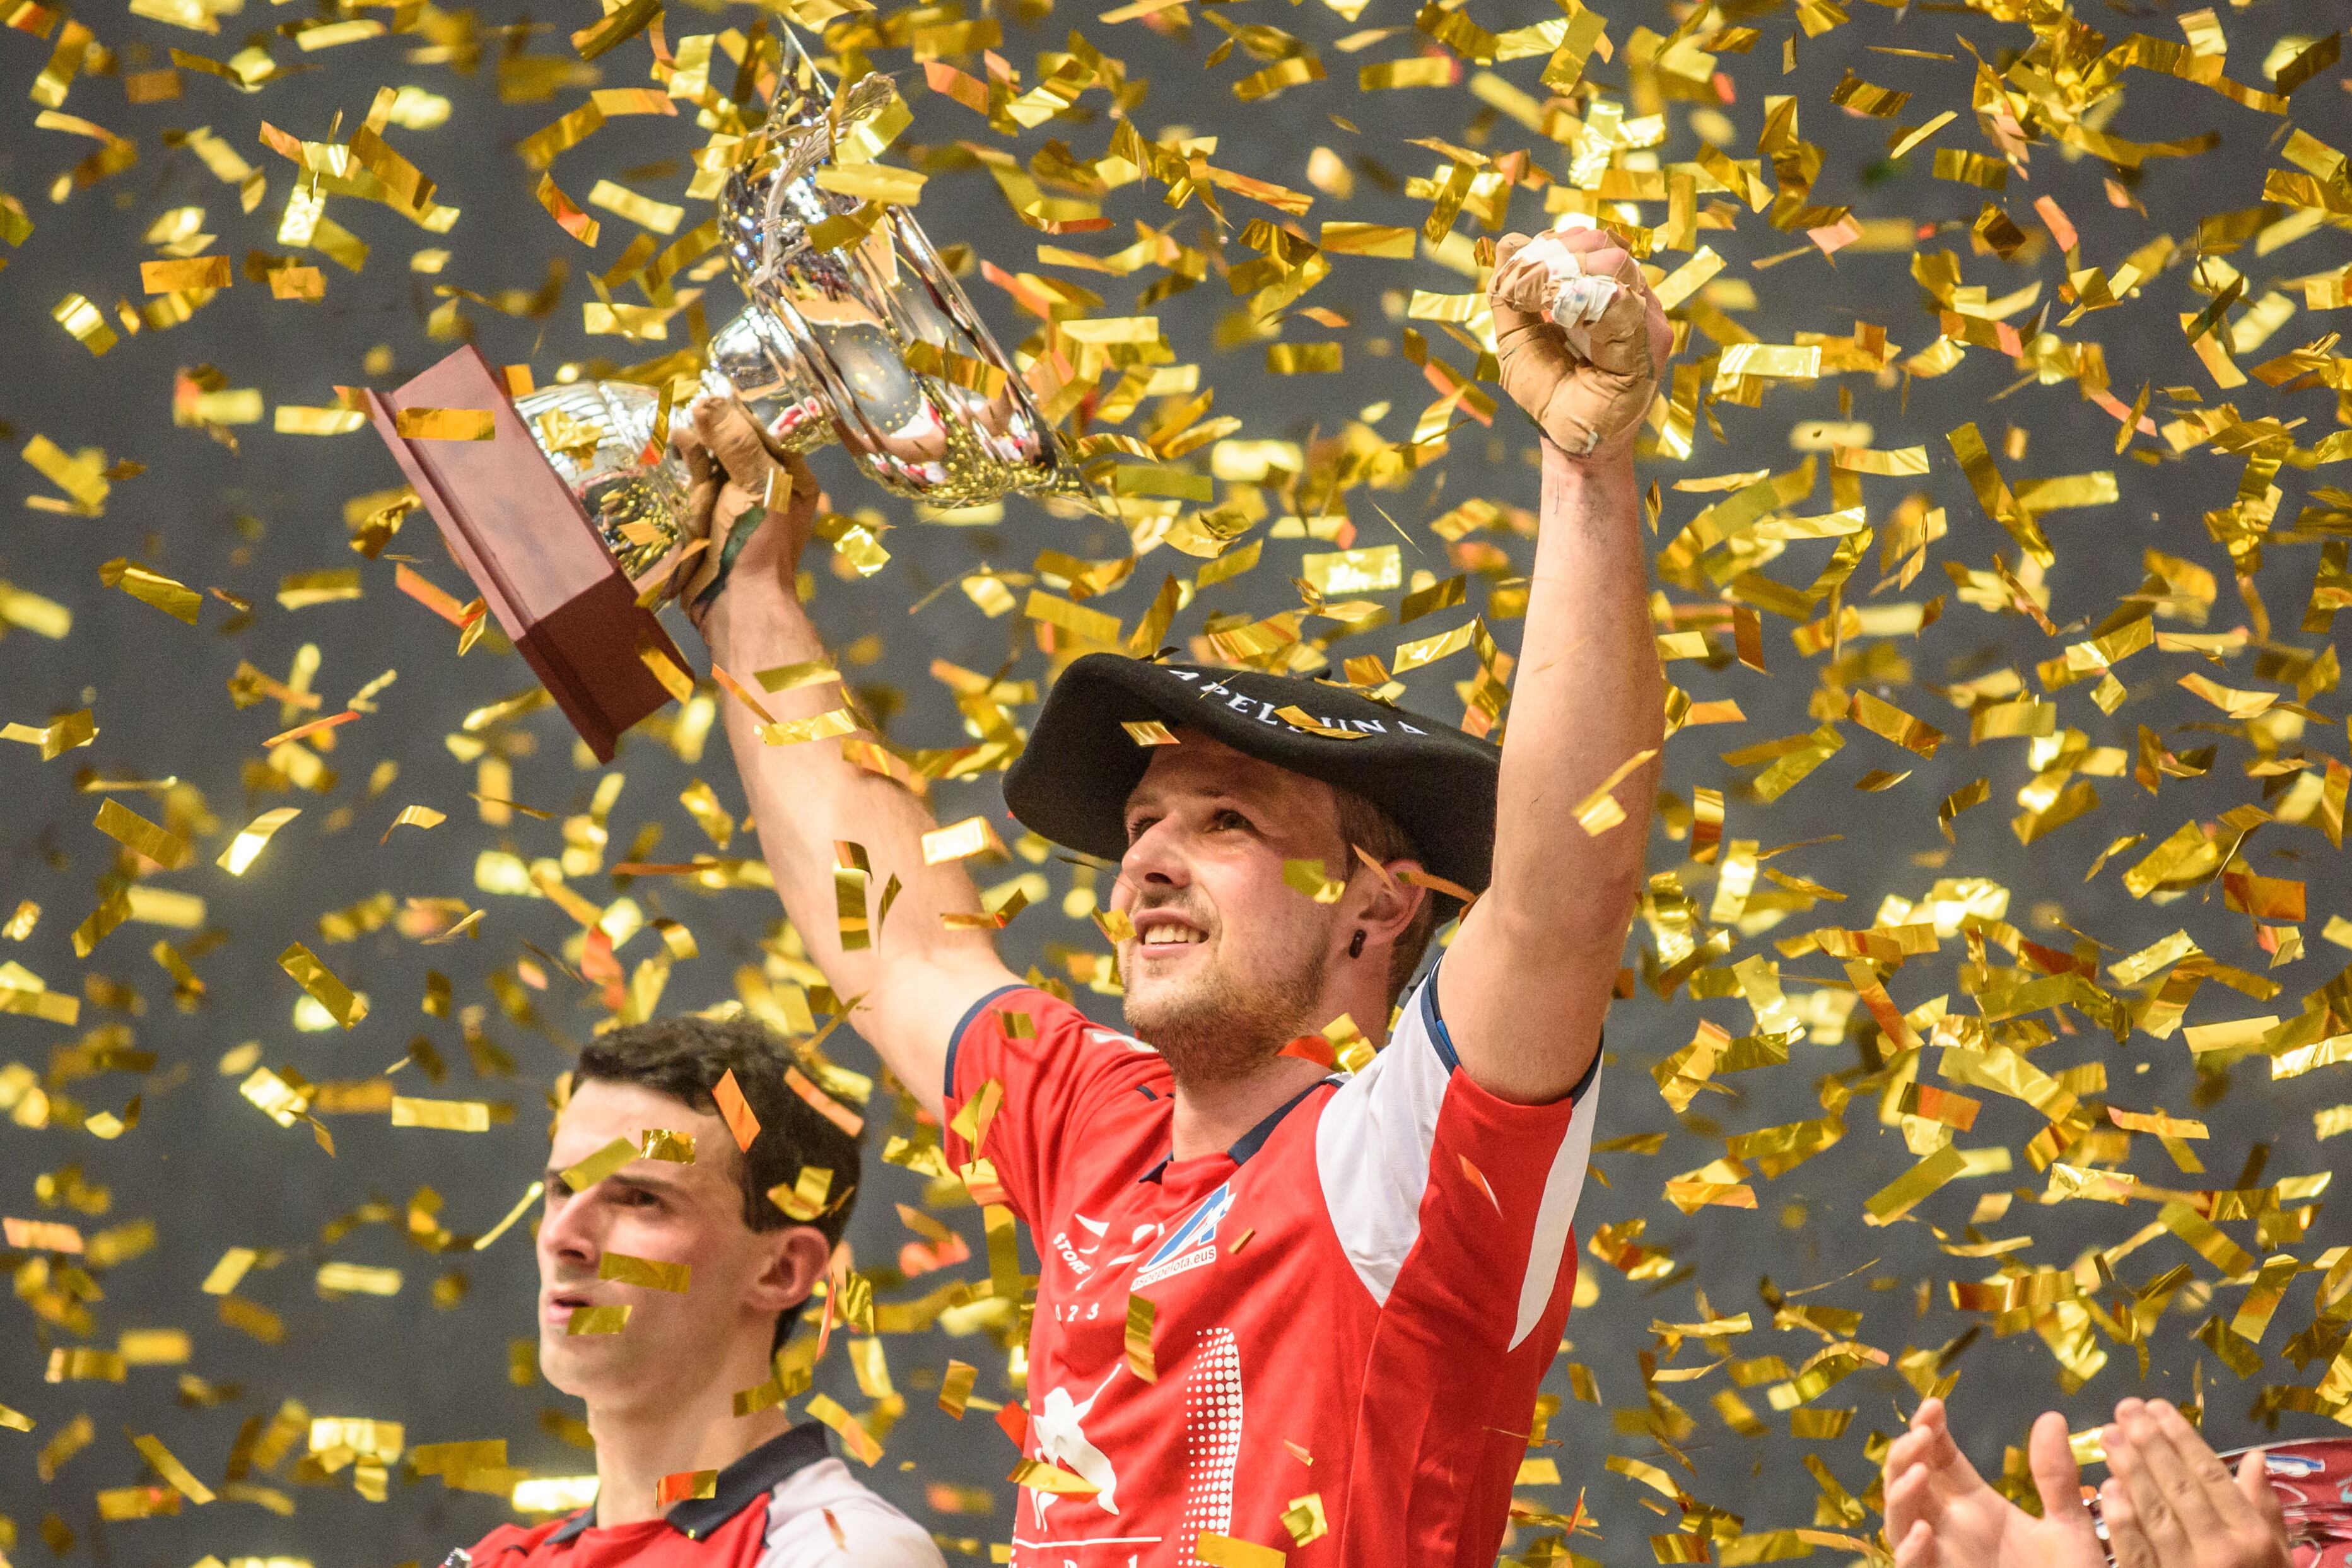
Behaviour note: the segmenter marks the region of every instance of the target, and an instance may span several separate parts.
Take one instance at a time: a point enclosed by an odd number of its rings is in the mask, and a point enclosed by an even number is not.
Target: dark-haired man
[[[1542,513],[1507,742],[1498,747],[1338,686],[1286,676],[1088,655],[1063,671],[1004,786],[1013,815],[1044,836],[1119,866],[1112,899],[1129,1038],[1008,973],[986,931],[961,867],[924,854],[925,804],[825,740],[767,746],[748,707],[728,703],[729,734],[777,889],[810,951],[893,1072],[952,1123],[947,1152],[978,1191],[999,1188],[1035,1236],[1043,1268],[1028,1344],[1026,1477],[1013,1530],[1012,1562],[1051,1568],[1170,1568],[1280,1550],[1299,1568],[1491,1564],[1575,1279],[1570,1226],[1591,1140],[1600,1029],[1637,894],[1664,695],[1649,624],[1632,451],[1671,341],[1638,266],[1603,234],[1507,239],[1490,294],[1506,386],[1544,431]],[[791,586],[817,499],[804,467],[778,468],[740,411],[705,405],[689,454],[707,547],[686,595],[720,666],[739,677],[824,657]],[[836,842],[863,847],[877,926],[846,946],[836,921]],[[1438,970],[1391,1014],[1454,889],[1480,894]],[[836,708],[837,690],[803,686],[772,699],[778,720]],[[1386,1048],[1352,1075],[1331,1070],[1354,1033]]]
[[[858,1142],[784,1087],[789,1057],[756,1022],[683,1016],[613,1030],[583,1050],[552,1133],[538,1231],[540,1367],[551,1384],[583,1400],[596,1448],[598,1495],[592,1508],[530,1528],[501,1525],[446,1568],[808,1568],[855,1563],[864,1568],[941,1568],[942,1559],[927,1533],[866,1488],[830,1453],[824,1426],[791,1425],[779,1400],[737,1416],[736,1394],[763,1385],[844,1229],[859,1173]],[[828,1192],[842,1199],[810,1219],[793,1220],[769,1194],[793,1191],[803,1168],[831,1172]],[[742,1149],[719,1103],[728,1081],[757,1129]]]

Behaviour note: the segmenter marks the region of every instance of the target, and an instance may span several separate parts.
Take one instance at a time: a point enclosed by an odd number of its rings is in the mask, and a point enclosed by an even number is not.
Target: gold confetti
[[[352,1028],[369,1014],[368,1000],[350,991],[302,942],[295,942],[278,955],[278,963],[339,1026],[347,1030]]]
[[[629,1304],[574,1308],[568,1317],[566,1330],[568,1336],[616,1334],[625,1331],[631,1310]]]
[[[390,1101],[390,1123],[394,1128],[413,1127],[471,1132],[487,1131],[492,1124],[491,1108],[487,1102],[394,1096]]]
[[[484,441],[495,438],[495,416],[489,409],[405,407],[397,411],[395,421],[397,434],[405,439],[462,441]]]
[[[236,835],[216,860],[216,864],[235,876],[243,876],[278,831],[300,815],[300,807],[273,807],[262,813]]]
[[[123,845],[167,870],[181,868],[193,859],[193,850],[184,838],[144,818],[110,797],[101,803],[94,826]]]
[[[1279,1550],[1206,1531],[1198,1532],[1193,1553],[1199,1562],[1213,1568],[1283,1568],[1287,1555]]]
[[[1041,1460],[1024,1458],[1018,1462],[1007,1479],[1013,1484],[1064,1497],[1086,1498],[1097,1496],[1100,1489],[1078,1476]]]
[[[102,564],[99,570],[101,582],[192,626],[196,624],[201,595],[183,584],[125,558],[117,557]]]
[[[690,1269],[688,1264],[658,1262],[612,1251],[604,1251],[599,1256],[598,1279],[676,1293],[684,1293],[689,1286]]]
[[[1645,749],[1624,761],[1589,795],[1573,809],[1578,824],[1589,837],[1595,837],[1626,821],[1625,812],[1612,794],[1621,783],[1658,754],[1654,749]]]
[[[446,815],[436,809],[420,805],[411,805],[402,808],[380,839],[380,843],[388,842],[392,831],[400,826],[411,826],[429,830],[447,820]]]

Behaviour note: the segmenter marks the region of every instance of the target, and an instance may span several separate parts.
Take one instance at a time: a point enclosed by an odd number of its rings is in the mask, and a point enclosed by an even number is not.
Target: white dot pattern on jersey
[[[1244,1416],[1244,1390],[1235,1336],[1229,1329],[1216,1328],[1204,1331],[1187,1376],[1185,1404],[1189,1462],[1185,1512],[1177,1545],[1179,1568],[1192,1568],[1199,1562],[1194,1551],[1200,1532],[1227,1533],[1231,1526],[1234,1480],[1238,1460]]]

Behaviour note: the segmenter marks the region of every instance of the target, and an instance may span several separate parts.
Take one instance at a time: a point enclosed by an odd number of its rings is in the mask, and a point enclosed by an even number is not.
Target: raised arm
[[[1491,884],[1466,918],[1442,967],[1442,1009],[1463,1065],[1480,1086],[1508,1100],[1540,1104],[1569,1092],[1590,1068],[1642,879],[1646,828],[1663,739],[1664,683],[1645,607],[1646,581],[1631,449],[1670,352],[1671,333],[1634,261],[1605,233],[1590,230],[1504,241],[1490,293],[1504,385],[1543,429],[1540,522],[1530,593],[1503,753]],[[1622,286],[1586,285],[1597,319],[1577,329],[1588,352],[1571,354],[1561,330],[1541,317],[1560,279],[1579,272]],[[1610,780],[1624,820],[1595,836],[1578,821],[1577,807]]]
[[[992,989],[1014,982],[985,931],[946,929],[941,915],[982,910],[976,890],[958,862],[925,866],[919,840],[936,823],[924,803],[902,786],[859,765],[844,752],[847,736],[769,745],[759,717],[731,697],[721,703],[728,735],[768,865],[787,913],[837,995],[860,999],[850,1021],[927,1109],[940,1111],[950,1032],[970,1006]],[[701,559],[717,562],[735,549],[725,568],[698,566],[683,596],[719,665],[782,724],[840,708],[844,692],[833,680],[767,695],[755,683],[756,672],[820,660],[827,652],[793,588],[798,563],[818,508],[816,482],[798,458],[777,466],[740,409],[708,404],[696,411],[701,441],[686,447],[698,477],[694,503],[711,544]],[[836,842],[861,845],[872,869],[866,894],[868,921],[880,915],[883,891],[895,876],[901,888],[865,946],[844,949],[835,889]],[[774,503],[764,523],[758,514],[763,497]]]

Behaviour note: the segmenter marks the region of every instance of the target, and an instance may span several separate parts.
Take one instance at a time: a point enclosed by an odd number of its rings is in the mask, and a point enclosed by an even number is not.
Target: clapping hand
[[[2080,1472],[2072,1454],[2064,1418],[2052,1411],[2036,1420],[2029,1440],[2029,1462],[2045,1511],[2038,1520],[1990,1488],[1959,1450],[1949,1434],[1943,1402],[1931,1398],[1923,1403],[1909,1429],[1891,1445],[1884,1469],[1887,1539],[1894,1545],[1897,1568],[2105,1568],[2106,1555],[2080,1494]]]
[[[2266,1477],[2261,1451],[2246,1454],[2234,1476],[2176,1407],[2167,1401],[2130,1399],[2118,1404],[2116,1423],[2106,1430],[2106,1450],[2111,1477],[2101,1489],[2101,1504],[2118,1568],[2289,1568],[2291,1560],[2281,1501]]]

